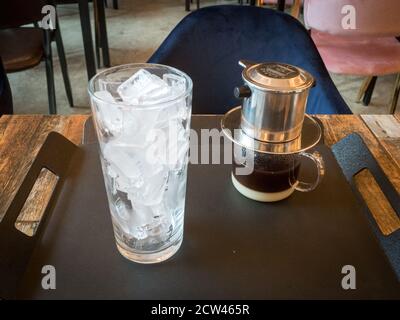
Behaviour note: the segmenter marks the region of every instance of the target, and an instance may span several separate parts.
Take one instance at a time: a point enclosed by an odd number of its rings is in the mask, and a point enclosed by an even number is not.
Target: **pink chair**
[[[304,7],[304,18],[306,26],[311,29],[311,34],[328,70],[334,73],[343,74],[367,76],[358,95],[358,101],[362,98],[370,83],[373,76],[393,74],[398,74],[395,85],[389,111],[393,113],[396,107],[400,89],[400,43],[395,37],[400,36],[400,0],[324,0],[305,0]],[[343,10],[349,5],[353,6],[355,15],[355,29],[344,29],[341,22],[346,21],[349,11]]]

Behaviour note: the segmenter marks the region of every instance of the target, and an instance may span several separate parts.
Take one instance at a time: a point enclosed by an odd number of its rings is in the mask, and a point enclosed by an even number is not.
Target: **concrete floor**
[[[111,61],[112,65],[146,61],[179,21],[187,14],[184,10],[184,0],[154,0],[150,1],[136,0],[120,0],[120,10],[106,9]],[[61,29],[65,47],[74,100],[74,108],[69,107],[65,93],[58,59],[56,55],[56,49],[53,45],[56,89],[58,110],[59,114],[82,113],[90,113],[87,91],[87,79],[80,25],[77,5],[65,5],[58,8]],[[16,114],[26,113],[40,114],[48,112],[48,104],[44,62],[37,67],[33,69],[9,75],[14,101],[14,110]],[[355,102],[355,98],[362,81],[362,77],[332,75],[334,81],[342,95],[354,113],[383,114],[387,112],[395,76],[379,77],[370,106],[365,107]],[[237,0],[201,0],[202,6],[221,4],[237,4]]]

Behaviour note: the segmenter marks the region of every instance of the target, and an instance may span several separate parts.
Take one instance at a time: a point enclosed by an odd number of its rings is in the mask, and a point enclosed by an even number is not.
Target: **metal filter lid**
[[[314,84],[314,79],[309,73],[302,69],[288,64],[273,62],[255,64],[247,61],[241,60],[239,64],[246,68],[243,71],[243,78],[247,83],[256,87],[262,90],[288,93],[292,92],[303,91]]]

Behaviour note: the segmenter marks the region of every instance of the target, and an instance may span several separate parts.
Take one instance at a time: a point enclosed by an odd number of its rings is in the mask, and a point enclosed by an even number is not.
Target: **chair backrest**
[[[288,15],[274,10],[250,6],[228,6],[221,5],[203,8],[195,11],[184,18],[174,29],[149,60],[149,62],[171,65],[186,72],[192,79],[194,84],[193,93],[193,113],[223,113],[240,103],[233,95],[233,88],[243,83],[241,76],[242,68],[238,66],[238,59],[245,59],[258,62],[275,61],[296,65],[308,71],[315,77],[317,85],[311,91],[307,108],[307,113],[351,113],[333,83],[314,44],[307,31],[300,22]]]
[[[0,28],[10,28],[32,23],[41,20],[44,16],[41,12],[42,8],[48,3],[44,0],[0,0]]]
[[[2,63],[1,56],[0,58],[0,116],[4,114],[12,114],[13,112],[13,108],[11,91],[7,76]]]
[[[278,2],[278,0],[264,0],[263,3],[266,4],[277,4]],[[288,5],[292,5],[294,0],[286,0],[285,3],[286,4]]]
[[[338,35],[383,36],[396,36],[400,35],[400,0],[305,0],[304,7],[304,18],[306,26],[309,28],[328,33]],[[354,25],[351,25],[349,19],[353,19]],[[344,23],[346,28],[342,27]]]

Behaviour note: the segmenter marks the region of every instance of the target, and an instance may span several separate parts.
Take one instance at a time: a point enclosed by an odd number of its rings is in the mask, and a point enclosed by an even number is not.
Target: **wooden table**
[[[0,117],[0,219],[3,217],[40,147],[50,131],[59,132],[78,145],[82,141],[83,127],[89,115],[56,116],[38,115],[16,115]],[[322,115],[318,117],[324,125],[325,143],[330,146],[350,133],[355,132],[359,133],[367,144],[382,168],[400,194],[400,117],[389,115],[368,115],[363,116],[351,115]],[[367,171],[356,175],[356,184],[371,210],[383,234],[388,235],[400,228],[400,221],[380,190],[377,186],[373,177]],[[39,179],[35,189],[27,201],[17,223],[17,227],[28,234],[33,234],[56,181],[53,177],[44,175]]]

